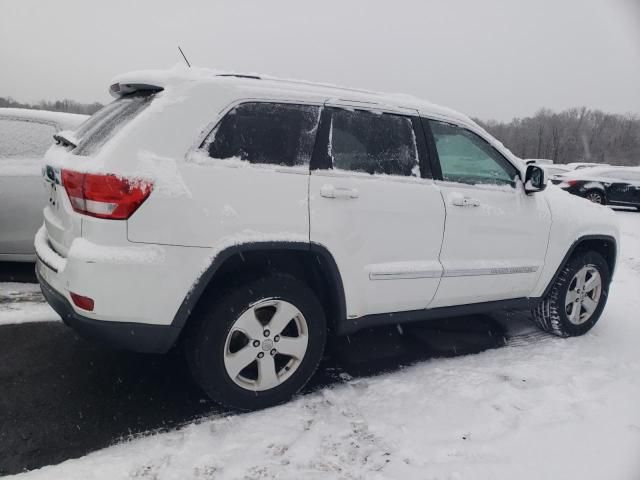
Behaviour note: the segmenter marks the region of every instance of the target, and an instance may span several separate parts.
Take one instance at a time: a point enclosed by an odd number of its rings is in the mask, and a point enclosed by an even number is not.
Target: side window
[[[388,114],[379,114],[362,111],[352,111],[335,108],[332,111],[332,118],[329,143],[329,152],[333,161],[333,168],[343,170],[362,172],[373,174],[381,174],[420,177],[418,154],[412,123],[410,118],[398,115]]]
[[[315,106],[253,102],[239,105],[226,114],[202,145],[203,149],[207,150],[210,157],[218,159],[228,159],[233,158],[255,163],[289,166],[308,165],[312,154],[319,118],[320,108]]]
[[[444,180],[463,183],[472,184],[515,185],[514,181],[518,173],[516,168],[481,137],[463,128],[448,124],[435,121],[429,122],[433,134]]]
[[[0,121],[0,158],[36,158],[42,156],[45,152],[54,142],[53,136],[57,130],[51,125],[34,121],[7,119],[2,118]]]

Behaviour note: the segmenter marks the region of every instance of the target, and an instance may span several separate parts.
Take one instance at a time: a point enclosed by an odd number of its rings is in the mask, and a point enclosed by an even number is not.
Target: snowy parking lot
[[[426,340],[426,355],[403,355],[407,336],[432,334],[447,344],[453,338],[438,329],[405,329],[404,336],[386,328],[354,339],[352,350],[392,349],[399,357],[367,370],[378,355],[358,359],[361,374],[342,356],[324,362],[310,387],[290,403],[255,413],[241,414],[224,411],[208,402],[191,382],[179,356],[159,357],[110,352],[77,338],[42,301],[35,284],[0,282],[0,374],[3,396],[0,400],[0,475],[57,463],[21,474],[19,478],[110,479],[130,478],[151,479],[323,478],[368,479],[636,479],[640,478],[640,327],[640,213],[618,211],[623,233],[620,257],[606,309],[598,325],[584,337],[560,339],[538,332],[522,313],[501,314],[493,318],[505,331],[486,329],[487,347],[505,344],[476,354],[439,357],[437,344]],[[392,336],[392,346],[379,340]]]

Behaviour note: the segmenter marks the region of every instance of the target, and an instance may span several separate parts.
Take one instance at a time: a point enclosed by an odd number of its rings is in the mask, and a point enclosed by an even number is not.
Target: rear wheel
[[[605,197],[603,193],[599,190],[591,190],[586,193],[585,197],[589,200],[594,203],[599,203],[597,204],[605,205],[606,203]]]
[[[191,329],[187,343],[187,357],[195,379],[212,399],[229,407],[242,410],[260,409],[286,401],[303,387],[312,376],[322,357],[326,339],[326,322],[323,310],[317,298],[307,286],[293,277],[285,275],[269,275],[246,283],[220,296],[218,300],[204,305],[197,314],[197,325]]]
[[[582,335],[591,329],[599,319],[606,303],[610,278],[610,274],[607,262],[601,255],[593,251],[576,254],[567,264],[555,280],[551,289],[538,305],[532,310],[534,320],[544,331],[563,337]]]

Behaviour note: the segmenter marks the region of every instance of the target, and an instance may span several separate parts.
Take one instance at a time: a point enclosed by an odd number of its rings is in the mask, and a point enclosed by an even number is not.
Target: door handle
[[[452,205],[462,207],[476,207],[480,206],[480,201],[476,199],[466,196],[457,195],[452,197],[451,201]]]
[[[357,189],[338,187],[332,185],[328,184],[324,185],[320,188],[320,195],[325,198],[354,199],[359,197],[359,193]]]

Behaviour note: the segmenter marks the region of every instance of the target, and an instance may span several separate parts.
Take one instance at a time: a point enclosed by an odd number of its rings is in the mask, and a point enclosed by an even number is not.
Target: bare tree
[[[478,121],[482,126],[501,141],[517,155],[523,158],[549,158],[558,163],[567,163],[577,161],[589,161],[625,165],[640,165],[640,116],[629,114],[625,115],[611,114],[583,107],[571,109],[556,113],[548,109],[541,109],[533,117],[517,118],[510,122]]]

